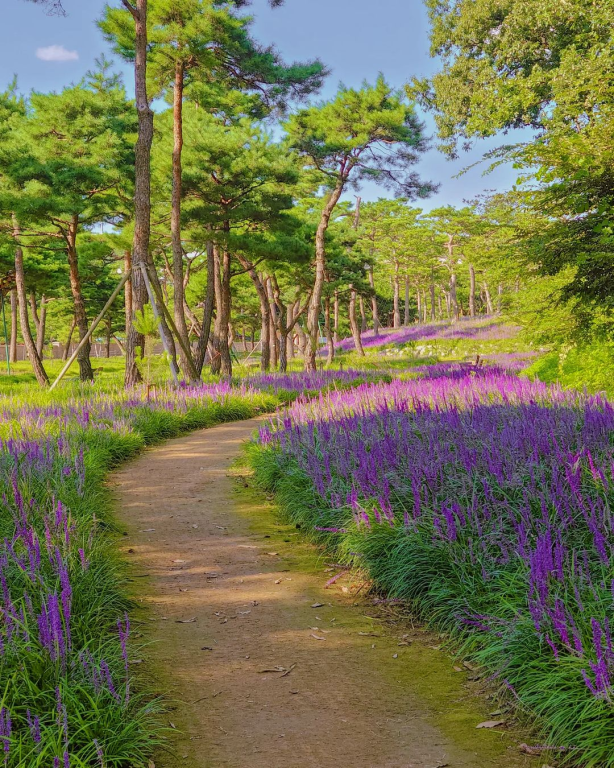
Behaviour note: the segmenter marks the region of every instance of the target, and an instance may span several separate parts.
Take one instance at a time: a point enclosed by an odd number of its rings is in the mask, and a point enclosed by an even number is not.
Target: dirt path
[[[156,755],[155,768],[346,768],[473,768],[529,765],[507,733],[474,729],[479,722],[488,719],[488,705],[466,690],[465,674],[453,671],[453,661],[405,627],[386,627],[369,602],[355,605],[349,580],[323,590],[330,573],[314,548],[300,540],[295,530],[278,522],[263,500],[228,475],[229,466],[257,424],[256,420],[225,425],[177,439],[149,451],[114,475],[120,514],[128,533],[124,550],[134,563],[136,592],[143,605],[148,671],[161,689],[171,690],[176,703],[168,718],[177,731],[170,740],[171,751]]]

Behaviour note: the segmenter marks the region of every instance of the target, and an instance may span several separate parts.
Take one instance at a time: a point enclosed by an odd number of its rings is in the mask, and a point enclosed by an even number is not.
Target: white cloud
[[[62,45],[50,45],[50,46],[38,48],[36,51],[36,57],[41,60],[52,62],[62,62],[78,60],[79,56],[77,51],[69,51]]]

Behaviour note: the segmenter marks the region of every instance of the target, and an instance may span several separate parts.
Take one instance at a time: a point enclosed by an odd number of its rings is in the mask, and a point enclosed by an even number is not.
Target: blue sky
[[[318,56],[332,71],[321,97],[332,97],[340,81],[349,86],[359,85],[364,80],[373,81],[381,71],[392,85],[400,87],[414,75],[425,76],[437,71],[437,62],[429,57],[428,21],[422,2],[418,0],[305,0],[287,0],[282,8],[271,10],[265,0],[253,0],[254,34],[260,42],[275,45],[287,60],[304,60]],[[67,13],[65,17],[48,16],[40,7],[21,0],[3,0],[8,5],[0,31],[0,79],[5,85],[17,74],[20,90],[57,90],[80,79],[101,53],[111,55],[95,24],[104,6],[104,0],[63,0]],[[481,142],[457,161],[450,162],[434,148],[424,156],[418,169],[424,178],[440,183],[439,192],[420,204],[426,209],[445,204],[462,205],[462,201],[490,189],[509,189],[517,178],[514,169],[503,167],[484,178],[481,168],[474,168],[459,178],[454,178],[462,169],[478,161],[484,152],[498,144],[498,139]],[[364,199],[375,199],[386,194],[373,185],[364,188],[361,193]],[[428,133],[433,134],[434,124],[429,115],[424,115]],[[118,62],[118,66],[125,70],[128,88],[132,87],[131,72]]]

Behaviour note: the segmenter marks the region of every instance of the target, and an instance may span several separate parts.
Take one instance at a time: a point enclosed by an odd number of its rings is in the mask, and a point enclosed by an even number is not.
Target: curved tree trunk
[[[17,293],[14,288],[10,293],[11,323],[11,327],[9,351],[9,358],[11,363],[17,362],[17,342],[18,304]]]
[[[150,107],[147,92],[146,72],[147,62],[147,0],[135,0],[135,7],[129,4],[135,23],[135,92],[138,121],[138,131],[135,149],[135,222],[133,245],[133,264],[135,268],[132,274],[132,309],[126,341],[125,387],[131,387],[143,380],[136,362],[137,348],[144,348],[144,338],[135,328],[133,323],[134,313],[141,310],[147,301],[147,291],[140,265],[147,265],[148,259],[150,235],[150,160],[153,135],[153,113]]]
[[[237,258],[242,267],[246,270],[252,280],[260,301],[261,323],[260,342],[261,340],[261,369],[264,373],[269,370],[270,366],[269,332],[270,314],[270,307],[266,289],[253,264],[241,254],[237,254]]]
[[[494,315],[494,309],[492,299],[489,288],[487,283],[483,283],[483,287],[487,310],[487,315]]]
[[[356,313],[356,292],[352,285],[350,287],[349,314],[349,320],[355,347],[355,349],[359,355],[363,356],[365,355],[361,339],[360,327],[357,320]]]
[[[66,343],[62,355],[62,360],[67,361],[70,356],[70,350],[72,339],[73,334],[76,326],[76,322],[73,316]]]
[[[23,254],[22,248],[17,244],[15,251],[15,273],[16,289],[18,300],[20,325],[23,341],[37,381],[42,386],[48,386],[50,382],[46,371],[39,355],[37,351],[30,327],[28,315],[28,307],[26,293]],[[13,236],[18,244],[19,228],[15,217],[13,217]]]
[[[331,216],[341,196],[344,184],[340,179],[328,199],[322,211],[319,224],[316,232],[315,245],[315,274],[314,285],[307,316],[307,324],[309,340],[309,346],[305,360],[305,371],[315,371],[319,339],[319,320],[323,288],[326,277],[326,256],[325,239]]]
[[[44,346],[46,329],[47,307],[48,300],[44,294],[42,294],[40,302],[40,308],[39,321],[37,329],[36,345],[38,353],[42,360]]]
[[[215,293],[214,274],[215,270],[214,251],[214,247],[212,242],[207,242],[207,280],[205,294],[203,317],[203,321],[201,327],[201,333],[197,345],[195,367],[200,378],[205,359],[210,337],[211,325],[215,300]]]
[[[361,333],[366,332],[368,328],[365,310],[365,306],[363,297],[360,294],[358,298],[359,303],[359,307],[361,319]]]
[[[324,328],[327,341],[327,365],[331,365],[334,359],[335,351],[333,333],[331,327],[331,314],[330,297],[326,296],[324,300],[324,312],[325,324]]]

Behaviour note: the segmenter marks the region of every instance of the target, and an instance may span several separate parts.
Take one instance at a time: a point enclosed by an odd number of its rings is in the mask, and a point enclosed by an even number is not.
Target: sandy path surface
[[[155,768],[346,768],[472,768],[535,765],[518,753],[517,740],[505,733],[474,729],[481,720],[489,719],[488,703],[466,690],[465,673],[453,672],[453,661],[406,626],[387,626],[368,601],[359,604],[352,596],[358,586],[345,578],[326,591],[323,586],[332,573],[325,560],[289,526],[279,523],[265,501],[228,474],[230,466],[258,422],[254,420],[220,426],[177,439],[147,452],[113,475],[119,517],[127,532],[124,551],[133,564],[135,594],[141,602],[147,658],[146,671],[174,700],[167,719],[176,729],[169,741],[169,750],[156,755]]]

